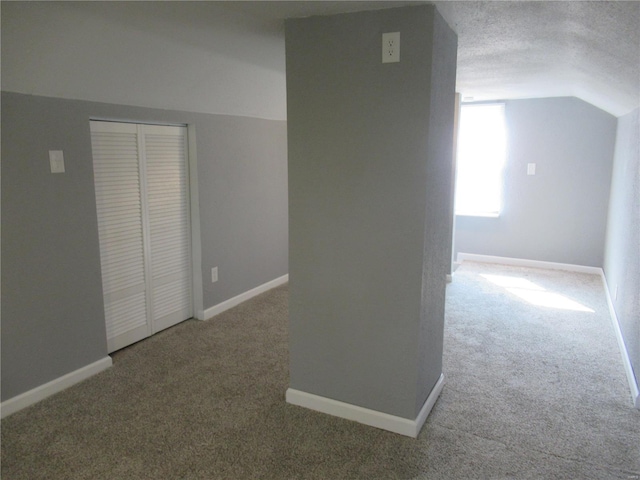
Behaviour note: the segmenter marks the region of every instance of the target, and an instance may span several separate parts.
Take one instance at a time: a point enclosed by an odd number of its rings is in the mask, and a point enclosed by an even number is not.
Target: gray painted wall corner
[[[636,384],[640,385],[640,107],[634,111],[618,119],[617,131],[607,229],[604,269],[610,294],[630,361],[635,374]]]
[[[426,168],[426,199],[424,241],[422,265],[422,289],[418,357],[417,392],[415,410],[416,416],[442,373],[442,364],[446,278],[451,266],[452,199],[451,184],[455,106],[455,87],[457,56],[457,35],[435,9],[433,22],[432,66],[430,88],[431,95]]]
[[[577,98],[554,98],[505,101],[508,136],[508,157],[505,169],[503,210],[498,218],[456,216],[455,252],[473,253],[598,267],[602,267],[616,125],[615,117]],[[536,175],[528,177],[526,170],[528,162],[537,164]]]

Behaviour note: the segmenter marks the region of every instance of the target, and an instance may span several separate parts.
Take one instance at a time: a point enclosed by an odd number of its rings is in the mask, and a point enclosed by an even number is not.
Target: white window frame
[[[505,102],[487,102],[485,103],[469,103],[461,105],[456,167],[455,216],[490,217],[496,218],[500,216],[504,207],[503,195],[504,191],[504,170],[507,159],[507,133],[505,111]],[[494,171],[490,178],[495,183],[494,187],[498,189],[498,196],[496,209],[468,209],[461,206],[459,188],[461,187],[460,178],[462,177],[464,182],[465,174],[460,172],[468,161],[468,158],[465,162],[465,148],[463,144],[465,139],[463,123],[464,114],[462,110],[472,108],[480,108],[484,107],[500,108],[503,125],[504,142],[503,146],[504,150],[497,154],[499,158],[493,164],[486,167]]]

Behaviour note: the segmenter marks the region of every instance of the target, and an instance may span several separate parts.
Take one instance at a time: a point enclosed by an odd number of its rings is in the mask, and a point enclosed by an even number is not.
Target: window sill
[[[501,215],[498,213],[478,213],[480,212],[472,213],[457,213],[456,211],[455,216],[475,217],[490,218],[497,218]]]

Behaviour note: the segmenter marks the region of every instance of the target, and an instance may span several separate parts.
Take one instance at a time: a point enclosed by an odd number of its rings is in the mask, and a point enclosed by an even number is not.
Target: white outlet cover
[[[396,63],[400,61],[400,32],[389,32],[382,34],[382,63]]]
[[[49,150],[49,156],[51,173],[65,173],[64,158],[63,151],[57,150]]]
[[[527,166],[527,175],[535,175],[536,171],[536,164],[534,163],[528,163]]]

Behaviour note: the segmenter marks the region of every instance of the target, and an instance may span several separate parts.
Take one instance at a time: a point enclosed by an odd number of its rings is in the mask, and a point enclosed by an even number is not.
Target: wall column
[[[415,437],[442,387],[442,344],[446,274],[451,260],[450,201],[457,37],[432,5],[288,20],[286,25],[289,177],[290,278],[290,384],[287,401]],[[382,33],[400,32],[400,62],[382,63]]]

